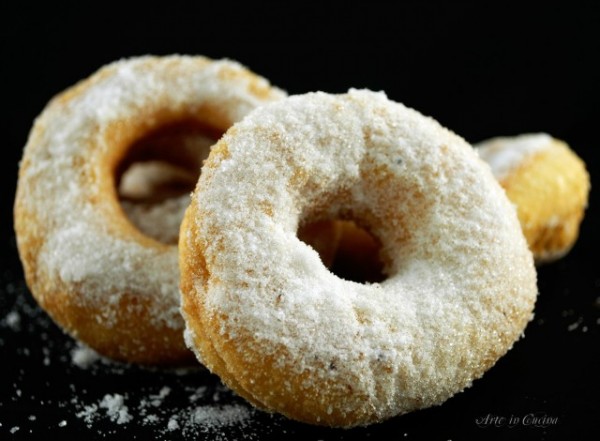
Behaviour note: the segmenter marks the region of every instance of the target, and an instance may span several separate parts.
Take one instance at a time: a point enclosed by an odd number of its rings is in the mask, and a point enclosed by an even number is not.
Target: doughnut
[[[347,94],[335,95],[318,92],[294,96],[260,107],[231,127],[212,149],[182,222],[179,247],[183,315],[186,323],[185,340],[201,361],[241,396],[257,406],[303,422],[338,427],[367,425],[413,410],[439,404],[470,385],[512,347],[530,321],[537,293],[535,267],[514,209],[490,171],[468,143],[433,120],[388,99],[385,94],[351,89]],[[352,220],[379,240],[385,279],[371,284],[345,280],[329,271],[312,248],[300,241],[295,233],[305,224],[330,219]]]
[[[587,206],[590,184],[590,179],[583,162],[565,142],[555,139],[544,133],[526,134],[513,137],[499,137],[484,141],[476,145],[481,158],[488,162],[494,174],[505,190],[509,199],[516,205],[518,215],[523,231],[536,262],[541,263],[555,260],[565,255],[571,249],[578,237],[580,224]]]
[[[133,163],[151,162],[156,159],[198,173],[201,164],[195,149],[173,142],[200,133],[215,140],[233,124],[259,105],[281,98],[286,94],[237,63],[229,60],[214,61],[202,56],[174,56],[160,57],[146,56],[120,60],[102,68],[91,76],[53,98],[34,123],[21,162],[14,211],[17,241],[27,283],[35,299],[64,330],[105,356],[128,362],[155,364],[182,363],[194,358],[183,341],[184,323],[179,312],[179,280],[177,244],[162,243],[139,230],[127,216],[119,200],[120,179]]]

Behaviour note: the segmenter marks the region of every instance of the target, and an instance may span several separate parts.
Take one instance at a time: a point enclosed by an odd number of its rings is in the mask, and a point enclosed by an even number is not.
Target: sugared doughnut
[[[40,305],[68,332],[105,356],[132,362],[155,363],[176,363],[190,357],[182,338],[184,325],[179,310],[177,246],[161,243],[138,230],[124,214],[117,192],[120,177],[132,163],[158,159],[182,167],[189,165],[199,168],[201,162],[184,146],[173,146],[172,141],[186,133],[202,133],[214,139],[257,106],[284,97],[284,92],[270,86],[267,81],[232,61],[213,61],[203,57],[180,56],[152,57],[148,56],[119,61],[108,66],[54,98],[37,119],[30,134],[21,165],[14,214],[19,251],[28,285]]]
[[[229,386],[253,403],[304,422],[335,426],[365,425],[416,409],[439,404],[470,385],[512,347],[531,318],[537,292],[535,268],[515,212],[499,184],[468,143],[429,118],[388,99],[381,93],[353,90],[343,96],[318,93],[296,96],[259,108],[229,130],[213,148],[181,225],[180,248],[182,310],[186,323],[186,339],[199,358]],[[338,278],[323,265],[316,252],[295,236],[300,226],[316,221],[339,218],[353,220],[379,239],[386,280],[367,285]]]
[[[590,179],[583,162],[565,143],[546,134],[527,134],[514,137],[499,137],[477,144],[480,157],[490,164],[492,171],[505,190],[509,199],[515,204],[522,229],[537,262],[551,261],[560,258],[569,251],[577,239],[580,225],[587,204],[590,187]]]

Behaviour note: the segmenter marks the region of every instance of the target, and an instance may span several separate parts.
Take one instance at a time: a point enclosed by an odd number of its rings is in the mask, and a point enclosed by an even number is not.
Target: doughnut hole
[[[115,183],[120,204],[127,218],[140,232],[162,243],[173,245],[178,242],[179,228],[185,210],[189,204],[189,195],[194,188],[199,177],[203,160],[208,156],[211,147],[221,135],[217,130],[202,125],[194,121],[181,121],[157,128],[133,143],[116,169]]]
[[[383,271],[384,265],[381,259],[381,242],[372,234],[368,230],[361,227],[353,221],[349,220],[347,221],[338,221],[341,225],[342,232],[331,270],[336,275],[344,279],[361,283],[372,283],[381,282],[387,278]]]
[[[384,265],[380,257],[381,243],[371,232],[351,220],[337,220],[333,220],[312,222],[302,226],[298,231],[298,238],[313,247],[319,254],[325,266],[329,268],[332,273],[343,279],[360,283],[372,283],[381,282],[387,278],[383,271]]]

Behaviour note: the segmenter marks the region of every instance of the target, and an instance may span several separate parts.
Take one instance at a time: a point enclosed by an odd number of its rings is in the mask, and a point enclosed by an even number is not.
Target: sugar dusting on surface
[[[353,423],[382,419],[420,407],[437,404],[471,384],[520,337],[531,315],[537,292],[535,269],[514,210],[496,180],[468,143],[430,119],[387,99],[383,93],[351,90],[348,95],[335,96],[319,93],[296,96],[258,109],[229,131],[213,149],[194,194],[196,210],[188,240],[192,251],[199,243],[206,261],[207,271],[190,274],[197,289],[183,295],[198,296],[208,317],[219,317],[218,325],[203,328],[215,348],[223,348],[227,372],[221,373],[242,382],[244,390],[269,408],[280,410],[289,396],[302,396],[323,413],[301,416],[316,421],[360,415]],[[296,232],[300,224],[350,213],[383,242],[382,250],[388,279],[381,283],[361,284],[339,279],[324,267],[315,251],[298,240]],[[272,360],[274,368],[288,373],[285,382],[269,376],[265,360]],[[211,352],[199,354],[209,364]],[[203,273],[216,279],[202,280]]]
[[[552,143],[552,137],[544,133],[539,133],[535,134],[525,134],[513,137],[498,137],[475,144],[476,150],[481,158],[488,163],[497,179],[503,179],[522,163],[525,159],[538,152],[551,147]]]

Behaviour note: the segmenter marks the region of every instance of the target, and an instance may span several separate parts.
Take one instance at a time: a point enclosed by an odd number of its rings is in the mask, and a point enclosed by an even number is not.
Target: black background
[[[22,5],[18,11],[4,3],[1,10],[2,164],[0,199],[0,439],[19,426],[13,436],[28,439],[54,438],[193,439],[196,433],[164,432],[170,413],[189,405],[185,392],[203,384],[214,389],[219,381],[202,370],[189,375],[102,364],[85,371],[71,365],[69,352],[74,343],[60,332],[35,305],[25,287],[12,233],[12,212],[18,164],[31,124],[52,96],[115,59],[133,55],[185,53],[236,59],[291,94],[317,90],[340,93],[351,87],[385,90],[389,97],[434,117],[472,143],[493,136],[545,131],[565,140],[586,162],[592,178],[591,200],[578,244],[564,260],[539,268],[539,298],[534,321],[527,327],[526,336],[475,385],[439,407],[402,416],[382,424],[350,431],[316,428],[259,413],[250,428],[231,427],[197,436],[210,438],[379,439],[528,439],[532,440],[595,439],[599,432],[598,343],[600,292],[600,276],[595,258],[600,237],[595,227],[599,218],[595,188],[600,171],[598,160],[598,112],[600,96],[600,15],[594,6],[546,6],[534,11],[495,6],[446,5],[439,7],[411,4],[392,9],[378,5],[261,6],[252,4],[220,7],[171,2],[153,10],[149,5],[130,11],[101,2],[53,7],[47,10]],[[124,393],[130,401],[157,391],[166,384],[173,390],[156,426],[142,426],[135,421],[121,426],[104,419],[88,428],[75,414],[83,403],[97,402],[105,393]],[[557,423],[538,428],[522,424],[479,427],[477,421],[487,415],[522,418],[530,413],[556,418]],[[9,326],[4,318],[12,310],[21,316],[20,327]],[[224,402],[240,402],[223,391]]]

